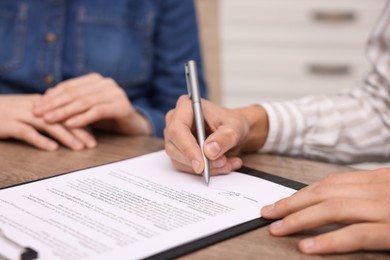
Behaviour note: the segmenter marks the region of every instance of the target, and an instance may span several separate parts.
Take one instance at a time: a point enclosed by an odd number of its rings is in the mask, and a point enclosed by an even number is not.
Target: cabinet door
[[[384,5],[385,0],[248,0],[244,1],[232,0],[220,1],[221,11],[222,83],[223,104],[231,107],[245,105],[261,100],[279,100],[297,98],[307,94],[322,93],[333,93],[343,88],[351,86],[364,75],[368,68],[368,64],[365,58],[364,46],[370,31]]]

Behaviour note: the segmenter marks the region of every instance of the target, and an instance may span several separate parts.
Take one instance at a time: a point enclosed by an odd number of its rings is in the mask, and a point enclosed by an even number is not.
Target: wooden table
[[[106,135],[99,135],[98,140],[98,148],[76,152],[63,148],[56,152],[48,152],[40,151],[28,145],[14,141],[0,141],[0,187],[3,187],[88,167],[128,158],[158,150],[163,149],[163,141],[159,139],[144,137],[135,138]],[[298,240],[308,235],[297,235],[280,238],[270,236],[266,228],[261,228],[208,247],[182,257],[182,259],[287,259],[291,260],[298,259],[320,259],[324,258],[341,259],[390,259],[390,255],[386,253],[360,253],[325,256],[307,256],[298,252],[296,247]],[[311,183],[321,178],[329,173],[344,172],[351,170],[350,168],[305,160],[271,155],[250,154],[243,157],[245,166],[246,166],[305,183]]]

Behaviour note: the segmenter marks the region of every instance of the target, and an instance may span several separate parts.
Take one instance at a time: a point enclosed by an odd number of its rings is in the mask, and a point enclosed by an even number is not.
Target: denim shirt
[[[18,94],[42,93],[64,80],[95,72],[114,79],[125,91],[134,107],[151,122],[154,135],[162,137],[165,124],[165,113],[174,107],[179,96],[186,93],[184,66],[185,62],[191,59],[196,60],[199,68],[201,93],[204,98],[206,94],[201,65],[197,26],[193,0],[0,0],[0,94]]]

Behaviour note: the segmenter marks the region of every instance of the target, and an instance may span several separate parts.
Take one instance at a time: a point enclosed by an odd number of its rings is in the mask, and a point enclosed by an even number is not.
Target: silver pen
[[[204,166],[203,176],[206,184],[209,185],[210,173],[210,166],[209,161],[206,157],[203,150],[204,142],[206,138],[205,131],[205,127],[203,114],[201,106],[201,99],[199,87],[198,76],[196,65],[196,61],[191,60],[185,64],[185,71],[187,83],[187,88],[188,94],[192,102],[194,116],[196,128],[197,135],[197,139],[202,152],[205,168]]]

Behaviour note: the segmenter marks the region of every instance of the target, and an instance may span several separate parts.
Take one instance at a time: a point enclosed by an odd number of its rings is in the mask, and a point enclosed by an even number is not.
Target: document
[[[164,150],[139,157],[103,165],[0,190],[0,227],[8,237],[39,252],[39,259],[136,259],[145,258],[189,242],[212,235],[245,222],[259,218],[261,207],[293,194],[295,190],[260,178],[237,172],[221,176],[214,176],[208,187],[200,176],[185,173],[175,170]]]

